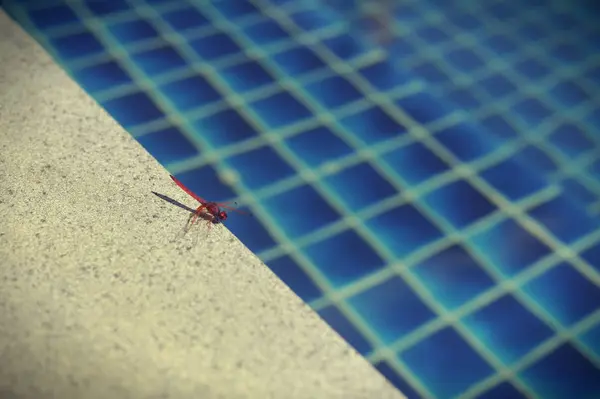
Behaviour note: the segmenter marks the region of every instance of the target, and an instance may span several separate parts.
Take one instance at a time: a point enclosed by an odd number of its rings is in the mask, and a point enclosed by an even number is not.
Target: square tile
[[[346,317],[337,307],[330,305],[318,311],[317,312],[322,319],[326,322],[360,354],[364,356],[368,355],[373,349],[371,345],[365,337],[361,333]]]
[[[282,193],[271,196],[262,200],[263,205],[267,208],[272,221],[276,223],[286,236],[293,240],[315,231],[339,220],[341,215],[309,184],[294,188]],[[318,215],[314,214],[318,209]]]
[[[414,387],[407,382],[403,375],[398,372],[394,368],[388,361],[382,361],[377,363],[373,364],[376,370],[381,374],[396,388],[407,398],[418,398],[422,397]]]
[[[592,218],[574,202],[564,195],[561,195],[549,201],[534,208],[528,212],[533,218],[541,224],[552,234],[564,243],[571,244],[581,238],[595,231],[598,227],[597,222]]]
[[[489,200],[467,182],[463,180],[459,180],[445,185],[424,196],[424,201],[429,207],[431,211],[443,218],[453,226],[457,230],[463,229],[494,212],[496,208]],[[469,204],[468,208],[465,204]]]
[[[506,295],[488,305],[464,317],[462,321],[479,342],[495,354],[508,367],[518,361],[545,341],[554,336],[555,332],[545,323],[512,296]]]
[[[529,127],[537,127],[553,114],[553,111],[545,104],[535,98],[527,98],[520,101],[514,106],[511,108]]]
[[[556,102],[565,107],[575,107],[587,102],[592,101],[592,97],[585,91],[583,87],[574,82],[569,80],[560,82],[550,89],[550,93]]]
[[[234,212],[229,212],[229,217],[226,224],[228,229],[254,253],[258,253],[272,249],[278,245],[270,231],[266,229],[264,221],[250,214],[238,214]],[[236,208],[243,212],[251,212],[251,209],[243,208]]]
[[[565,327],[570,327],[600,309],[600,288],[568,263],[562,263],[527,283],[522,290]]]
[[[337,108],[359,100],[365,96],[352,84],[346,79],[341,76],[333,76],[312,83],[306,86],[306,90],[316,101],[329,110],[333,110]]]
[[[600,243],[597,243],[588,248],[584,250],[580,253],[580,257],[596,270],[600,274]]]
[[[510,157],[499,163],[491,166],[480,173],[481,177],[498,191],[506,198],[512,201],[518,201],[530,196],[548,187],[549,184],[538,171],[533,170],[526,164],[519,162],[518,158]],[[514,176],[519,176],[518,180]]]
[[[106,52],[104,45],[92,34],[86,32],[51,38],[49,41],[56,51],[64,60],[69,61],[75,60],[84,57]]]
[[[499,34],[495,34],[484,40],[484,44],[491,50],[500,56],[504,56],[515,52],[518,48],[517,44],[511,39],[505,35]]]
[[[206,78],[200,75],[196,75],[191,77],[186,78],[169,83],[161,85],[159,89],[165,94],[179,111],[186,112],[196,108],[214,103],[223,99],[223,97]]]
[[[287,91],[283,91],[253,102],[249,105],[258,115],[267,126],[272,129],[276,129],[291,125],[302,120],[310,118],[313,114],[308,108],[293,95]]]
[[[81,19],[76,14],[71,7],[65,4],[59,4],[52,6],[28,11],[30,21],[35,27],[43,31],[53,28],[73,24],[82,25]]]
[[[275,43],[291,39],[291,37],[276,21],[270,20],[265,20],[244,28],[243,29],[244,33],[256,44],[261,46]]]
[[[373,106],[363,111],[357,112],[347,117],[341,119],[340,124],[361,140],[367,144],[374,144],[386,140],[398,137],[406,133],[406,128],[394,119],[386,112],[381,108],[377,106]]]
[[[451,110],[440,103],[438,99],[427,93],[423,92],[410,94],[396,100],[394,102],[398,107],[406,112],[411,118],[420,123],[426,125],[436,121],[451,114]]]
[[[513,277],[525,270],[533,264],[554,252],[550,248],[531,233],[524,229],[516,220],[510,219],[505,219],[504,221],[487,228],[470,239],[480,256],[488,260],[489,264],[505,276],[509,278]]]
[[[259,63],[253,60],[249,60],[226,68],[219,69],[219,73],[227,82],[232,89],[234,91],[241,94],[251,90],[270,85],[275,83],[276,81],[270,73]]]
[[[251,190],[257,190],[276,183],[281,180],[294,176],[296,173],[295,169],[291,166],[270,146],[266,145],[241,153],[232,156],[227,158],[226,162],[238,172],[242,183]]]
[[[95,0],[85,0],[84,3],[87,8],[95,15],[100,18],[109,16],[120,13],[125,12],[131,11],[131,6],[124,0],[99,1]]]
[[[136,138],[139,143],[162,165],[166,165],[173,162],[179,162],[197,156],[199,152],[196,146],[178,129],[174,127],[170,127],[159,131],[152,132]]]
[[[334,22],[331,18],[333,14],[332,13],[328,13],[324,10],[308,9],[310,10],[304,10],[293,13],[290,17],[295,24],[302,29],[306,31],[317,30],[325,28],[329,26]]]
[[[323,40],[322,43],[337,57],[342,60],[349,61],[366,53],[366,48],[359,43],[355,37],[348,34],[343,34],[341,35]]]
[[[484,157],[496,150],[504,143],[496,137],[493,136],[482,130],[478,130],[476,125],[468,123],[461,123],[446,128],[435,134],[434,138],[453,154],[461,161],[466,163],[471,162]]]
[[[334,192],[342,203],[344,203],[349,210],[355,211],[359,211],[366,207],[374,205],[382,201],[399,193],[388,180],[386,180],[370,163],[364,162],[346,168],[337,173],[328,176],[323,179],[324,183]]]
[[[122,126],[127,130],[142,124],[152,122],[164,117],[163,111],[142,91],[131,94],[106,101],[101,104],[112,117]]]
[[[235,144],[247,140],[258,137],[258,133],[254,127],[236,110],[232,108],[228,108],[219,112],[204,117],[193,122],[197,135],[209,141],[211,145],[217,148]]]
[[[223,16],[232,21],[236,21],[240,18],[261,15],[261,13],[252,3],[248,2],[243,2],[236,0],[222,0],[212,3],[213,7],[219,11]]]
[[[523,371],[518,376],[542,398],[553,399],[576,398],[595,398],[600,390],[600,370],[570,344],[564,344]]]
[[[481,394],[477,399],[505,399],[509,398],[514,399],[528,399],[525,395],[519,391],[511,384],[507,382],[504,382],[500,384],[495,386],[489,390]]]
[[[324,69],[326,65],[311,49],[304,47],[298,47],[282,51],[272,56],[272,59],[288,76],[299,77],[304,74],[318,70]]]
[[[510,125],[502,115],[494,114],[479,121],[480,126],[496,136],[502,140],[507,140],[515,138],[519,135],[513,126]]]
[[[126,45],[143,40],[151,39],[155,39],[159,37],[159,33],[157,31],[149,22],[139,19],[131,21],[127,21],[108,25],[108,29],[115,38],[122,44]]]
[[[170,72],[179,69],[188,67],[188,65],[178,51],[168,46],[161,47],[130,54],[130,57],[139,68],[142,69],[145,74],[152,78],[156,77],[164,73]]]
[[[230,55],[243,53],[243,51],[235,41],[227,34],[221,32],[212,35],[203,37],[189,41],[189,44],[192,48],[203,60],[211,62]]]
[[[594,149],[594,144],[582,130],[580,127],[572,123],[565,122],[558,126],[548,138],[551,143],[563,154],[572,159],[576,158],[581,155]]]
[[[434,318],[435,314],[419,297],[409,285],[401,277],[396,276],[351,297],[347,301],[356,311],[378,337],[386,344],[390,344],[413,331]]]
[[[499,99],[507,96],[517,91],[518,89],[516,85],[510,80],[505,76],[501,74],[494,74],[485,78],[479,82],[480,85],[484,91],[495,99]]]
[[[234,192],[230,186],[224,183],[218,174],[216,169],[211,165],[207,165],[181,173],[174,176],[193,192],[209,201],[214,201],[216,202],[228,200],[236,196]]]
[[[400,206],[367,220],[365,224],[385,247],[398,258],[402,258],[407,256],[424,246],[442,238],[443,234],[435,225],[418,210],[414,206],[406,204]]]
[[[282,257],[266,262],[267,266],[287,285],[301,298],[307,303],[319,299],[323,294],[316,284],[301,266],[298,265],[292,257],[286,255]]]
[[[474,299],[486,291],[494,287],[495,282],[480,264],[461,246],[455,245],[427,258],[411,268],[411,271],[434,297],[439,304],[449,310],[453,310]]]
[[[483,67],[485,64],[483,60],[471,50],[467,48],[460,48],[451,51],[445,55],[445,57],[448,63],[457,70],[464,74],[464,73],[468,73],[473,72]]]
[[[162,14],[162,18],[177,32],[182,32],[190,29],[208,26],[211,24],[211,21],[197,9],[194,7],[189,6],[182,9],[172,11]]]
[[[335,289],[343,287],[385,267],[385,262],[365,240],[353,230],[347,230],[310,245],[303,249],[306,254],[331,283]]]
[[[421,142],[416,142],[405,146],[403,146],[395,150],[385,154],[381,157],[399,176],[411,186],[414,186],[424,182],[431,178],[448,171],[450,167]]]
[[[116,87],[133,84],[133,81],[129,75],[117,61],[108,61],[73,71],[73,75],[79,84],[88,92],[92,94],[105,90]]]
[[[291,149],[293,153],[308,165],[313,168],[319,167],[328,162],[334,161],[348,155],[352,154],[354,151],[347,143],[325,126],[318,127],[290,137],[285,140],[287,146]]]
[[[399,356],[419,379],[423,385],[427,387],[434,397],[442,399],[449,399],[458,396],[477,383],[492,375],[494,371],[491,366],[450,327],[448,327],[424,339],[403,352]]]
[[[596,356],[600,356],[600,323],[598,323],[593,326],[582,333],[579,337],[580,342],[589,350]]]

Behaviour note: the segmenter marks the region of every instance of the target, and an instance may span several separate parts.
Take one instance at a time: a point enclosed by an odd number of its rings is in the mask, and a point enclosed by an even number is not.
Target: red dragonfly
[[[207,220],[209,224],[219,224],[227,220],[228,215],[226,210],[233,211],[243,214],[246,213],[223,203],[219,203],[205,200],[193,192],[180,181],[172,175],[170,175],[173,181],[184,191],[189,195],[200,203],[200,205],[190,217],[186,226],[186,231],[200,218]]]

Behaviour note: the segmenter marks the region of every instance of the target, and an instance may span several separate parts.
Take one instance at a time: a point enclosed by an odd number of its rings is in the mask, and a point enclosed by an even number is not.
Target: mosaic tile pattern
[[[466,2],[418,1],[258,0],[254,1],[132,0],[14,0],[5,2],[5,9],[122,125],[162,164],[192,189],[213,200],[235,199],[252,211],[254,217],[230,217],[228,227],[324,319],[409,398],[597,398],[600,394],[600,180],[599,28],[593,22],[594,2],[581,2],[572,7],[553,0]]]

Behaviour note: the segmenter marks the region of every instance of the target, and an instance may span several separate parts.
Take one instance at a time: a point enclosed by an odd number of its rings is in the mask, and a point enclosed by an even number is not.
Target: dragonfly
[[[206,200],[196,194],[182,183],[182,182],[172,175],[170,175],[171,179],[174,181],[176,185],[193,198],[201,204],[199,205],[189,218],[184,231],[187,232],[198,220],[202,219],[208,221],[209,227],[213,224],[220,224],[226,221],[228,217],[228,211],[234,211],[241,214],[246,214],[246,212],[239,210],[224,203],[209,201]]]

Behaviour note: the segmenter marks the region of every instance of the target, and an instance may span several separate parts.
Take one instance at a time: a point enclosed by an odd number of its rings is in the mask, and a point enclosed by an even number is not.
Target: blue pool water
[[[326,321],[408,398],[600,398],[600,43],[599,10],[592,0],[571,4],[558,0],[494,1],[445,1],[207,0],[15,0],[3,2],[5,10],[38,40],[78,83],[171,172],[193,190],[213,201],[236,199],[256,217],[231,216],[226,225]]]

